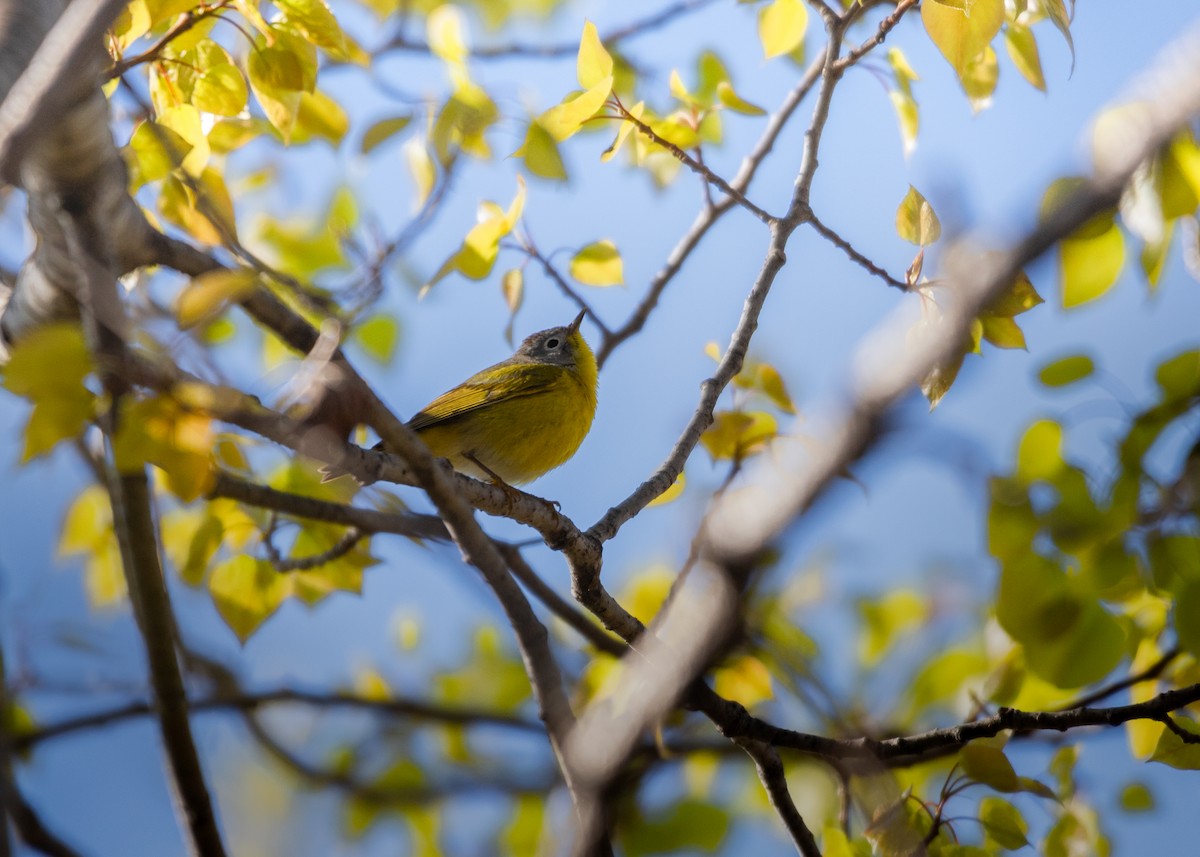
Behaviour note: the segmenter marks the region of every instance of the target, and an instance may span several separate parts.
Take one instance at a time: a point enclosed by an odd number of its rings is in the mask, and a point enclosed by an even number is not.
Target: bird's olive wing
[[[507,400],[540,394],[550,389],[562,374],[563,368],[551,365],[517,363],[498,365],[482,371],[461,384],[436,398],[410,420],[408,424],[411,429],[419,430]]]

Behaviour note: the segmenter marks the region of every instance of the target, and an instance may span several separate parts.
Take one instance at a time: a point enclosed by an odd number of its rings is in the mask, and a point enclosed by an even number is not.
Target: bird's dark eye
[[[553,349],[558,348],[560,344],[560,340],[557,338],[550,338],[545,343],[547,348]]]

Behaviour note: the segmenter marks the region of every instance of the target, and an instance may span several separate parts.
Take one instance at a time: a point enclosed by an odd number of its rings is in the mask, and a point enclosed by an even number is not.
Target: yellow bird
[[[592,425],[597,402],[598,369],[594,354],[579,329],[585,315],[583,311],[569,325],[546,329],[528,336],[511,357],[485,369],[433,400],[409,421],[408,427],[416,431],[435,456],[448,459],[456,470],[475,477],[512,485],[527,484],[572,458]],[[381,442],[375,449],[387,449]]]

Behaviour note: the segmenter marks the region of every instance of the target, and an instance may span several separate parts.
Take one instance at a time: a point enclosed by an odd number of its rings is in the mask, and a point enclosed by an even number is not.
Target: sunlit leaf
[[[1010,58],[1019,71],[1031,85],[1045,92],[1046,86],[1035,36],[1031,29],[1009,21],[1005,33],[1005,44]]]
[[[759,11],[758,20],[758,35],[763,48],[764,58],[769,59],[788,53],[802,44],[807,26],[807,10],[802,0],[772,0]]]
[[[1007,850],[1015,850],[1030,844],[1027,838],[1028,825],[1016,807],[1007,801],[993,797],[985,797],[980,801],[979,816],[987,839]]]
[[[932,207],[922,195],[910,184],[908,192],[898,208],[896,216],[896,229],[901,238],[912,243],[923,246],[933,243],[940,237],[940,223]]]
[[[219,615],[242,642],[246,642],[279,607],[292,589],[289,578],[278,572],[265,561],[246,554],[241,554],[216,566],[209,579],[209,590]]]
[[[957,3],[952,3],[945,0],[927,0],[921,4],[921,15],[926,31],[945,58],[962,78],[969,66],[998,33],[1004,20],[1004,0],[963,0]]]
[[[175,311],[180,327],[186,329],[210,321],[222,312],[229,303],[236,302],[252,292],[257,282],[257,274],[250,269],[238,268],[234,269],[219,269],[199,275],[181,290],[175,301]]]
[[[572,257],[569,268],[571,276],[580,283],[593,286],[623,285],[623,263],[619,252],[612,240],[604,239],[585,246]]]
[[[612,58],[601,42],[595,24],[586,20],[582,34],[577,59],[577,78],[579,83],[586,91],[606,82],[611,91],[614,70]]]

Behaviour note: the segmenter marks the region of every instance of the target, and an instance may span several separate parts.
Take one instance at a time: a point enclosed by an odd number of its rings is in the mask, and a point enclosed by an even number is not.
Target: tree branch
[[[819,220],[815,215],[810,213],[807,222],[812,228],[844,252],[850,259],[873,275],[878,277],[891,286],[905,292],[909,291],[908,284],[894,277],[867,257],[860,253],[846,240]]]

